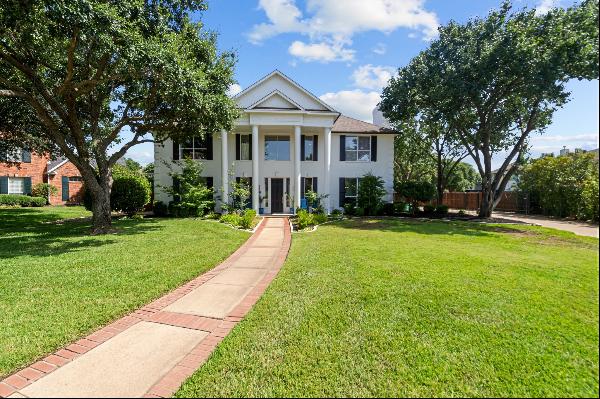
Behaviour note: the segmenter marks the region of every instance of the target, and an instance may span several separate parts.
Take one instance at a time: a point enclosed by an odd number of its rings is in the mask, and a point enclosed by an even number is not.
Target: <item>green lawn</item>
[[[322,226],[315,232],[295,234],[289,258],[279,275],[253,310],[220,345],[208,362],[188,380],[178,393],[178,397],[300,396],[304,397],[337,396],[598,396],[598,240],[534,227],[509,228],[460,223],[373,220],[369,221],[348,221]]]
[[[61,224],[47,223],[56,220],[91,215],[80,207],[48,207],[44,208],[0,208],[0,376],[8,374],[146,303],[189,280],[217,264],[238,248],[249,237],[248,233],[232,229],[218,223],[191,219],[166,219],[122,220],[114,223],[121,233],[107,236],[89,236],[90,224],[87,220],[68,221]]]

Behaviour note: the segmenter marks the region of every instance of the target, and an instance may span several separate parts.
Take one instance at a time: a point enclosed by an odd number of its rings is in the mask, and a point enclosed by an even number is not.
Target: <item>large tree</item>
[[[103,233],[111,230],[110,206],[111,168],[131,147],[141,143],[213,133],[222,129],[230,129],[237,114],[236,106],[226,93],[233,80],[234,56],[230,53],[219,53],[216,48],[216,34],[205,31],[201,23],[194,20],[206,7],[204,0],[5,0],[0,8],[0,125],[4,146],[28,146],[35,150],[52,150],[65,156],[78,168],[93,200],[93,233]]]
[[[482,180],[483,199],[479,213],[480,217],[489,217],[518,164],[519,155],[526,151],[529,137],[534,132],[542,133],[551,122],[554,112],[568,101],[570,95],[564,84],[571,79],[598,79],[598,0],[588,0],[567,9],[554,9],[544,15],[536,15],[535,11],[526,9],[512,13],[510,2],[505,2],[499,10],[494,10],[485,18],[475,18],[464,24],[453,22],[439,29],[439,38],[433,41],[430,47],[416,57],[393,78],[383,92],[383,103],[389,105],[383,115],[391,119],[396,114],[403,118],[416,117],[419,108],[434,105],[456,133],[461,144],[473,159]],[[502,157],[497,173],[493,173],[492,163]],[[410,116],[403,108],[413,112]]]

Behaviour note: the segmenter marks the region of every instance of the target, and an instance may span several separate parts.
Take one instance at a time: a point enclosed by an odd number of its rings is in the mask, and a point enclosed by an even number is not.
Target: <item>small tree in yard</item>
[[[534,132],[543,132],[551,122],[554,113],[570,99],[564,84],[571,79],[598,79],[598,0],[587,0],[568,9],[555,8],[544,15],[536,15],[535,10],[524,10],[512,13],[510,3],[505,1],[500,10],[493,11],[485,18],[476,18],[464,24],[453,22],[439,29],[439,38],[432,42],[431,46],[416,57],[393,78],[383,92],[382,102],[389,104],[384,114],[387,118],[407,119],[406,110],[416,118],[420,109],[436,109],[452,129],[461,144],[473,160],[481,177],[483,198],[479,212],[479,217],[490,217],[506,186],[519,164],[516,160],[526,151],[529,137]],[[505,154],[497,173],[493,173],[492,161]]]
[[[174,202],[170,206],[177,216],[201,216],[208,212],[213,210],[215,205],[213,189],[207,187],[205,178],[202,175],[202,165],[198,162],[187,158],[183,160],[181,172],[171,172],[174,184],[170,187],[164,187],[164,190],[174,198]]]
[[[233,82],[234,54],[217,52],[216,34],[206,32],[200,22],[192,21],[192,13],[207,9],[203,0],[163,0],[157,1],[135,0],[49,0],[29,1],[7,0],[0,7],[0,127],[3,134],[3,147],[26,147],[40,151],[48,149],[66,156],[79,170],[92,201],[93,221],[92,233],[111,232],[110,199],[113,166],[133,145],[172,138],[180,141],[188,137],[209,134],[233,127],[233,122],[239,113],[226,91]]]
[[[386,193],[384,186],[384,182],[382,178],[371,173],[368,173],[361,178],[357,194],[357,207],[363,209],[365,216],[377,215],[383,206],[383,197]]]
[[[414,214],[418,207],[419,202],[430,202],[434,197],[436,192],[435,187],[431,183],[423,181],[407,181],[396,184],[395,191],[403,197],[408,202],[412,204],[412,213]]]

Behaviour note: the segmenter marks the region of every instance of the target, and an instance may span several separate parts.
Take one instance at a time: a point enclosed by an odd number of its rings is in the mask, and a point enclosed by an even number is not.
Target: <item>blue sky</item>
[[[279,69],[313,93],[348,116],[371,121],[371,110],[378,101],[381,88],[395,69],[405,65],[417,54],[428,46],[428,40],[435,35],[436,26],[453,20],[464,21],[474,16],[485,16],[491,8],[499,7],[501,0],[396,0],[295,0],[209,0],[209,10],[198,16],[204,23],[206,28],[219,32],[219,46],[221,50],[232,50],[237,54],[236,77],[239,84],[232,88],[232,93],[246,87],[275,69]],[[556,114],[554,122],[544,135],[531,138],[532,155],[537,156],[541,152],[555,152],[564,146],[589,149],[598,147],[598,81],[584,82],[572,81],[568,86],[572,94],[572,101]],[[553,6],[568,6],[574,2],[567,0],[514,0],[515,7],[529,6],[541,12]],[[153,150],[150,144],[133,147],[127,155],[145,164],[153,160]]]

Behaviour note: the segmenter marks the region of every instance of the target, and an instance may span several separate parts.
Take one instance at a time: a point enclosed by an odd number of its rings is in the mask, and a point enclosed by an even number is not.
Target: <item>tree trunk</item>
[[[92,234],[94,235],[111,233],[115,230],[112,229],[110,195],[112,179],[109,170],[100,176],[92,176],[91,181],[84,176],[85,189],[88,190],[92,201]]]
[[[443,203],[444,181],[442,159],[441,154],[438,153],[437,160],[437,182],[436,186],[437,194],[437,205],[441,205]]]

